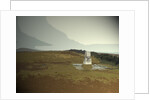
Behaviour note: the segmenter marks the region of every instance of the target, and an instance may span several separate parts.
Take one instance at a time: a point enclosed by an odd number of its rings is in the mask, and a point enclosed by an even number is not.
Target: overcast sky
[[[55,17],[50,16],[52,17],[47,17],[48,23],[50,24],[57,29],[65,33],[68,37],[69,38],[73,40],[77,41],[82,44],[86,45],[97,44],[119,44],[119,17],[115,16],[98,16],[100,17],[94,16],[87,16],[89,17],[81,16],[70,16],[72,17],[66,16],[56,16],[58,17],[54,16]]]

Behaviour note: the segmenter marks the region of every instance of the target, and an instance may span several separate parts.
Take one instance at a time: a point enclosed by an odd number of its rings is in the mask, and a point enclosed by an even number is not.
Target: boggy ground
[[[48,52],[17,52],[16,73],[16,92],[19,93],[118,93],[119,91],[119,69],[116,69],[117,68],[118,67],[107,64],[104,65],[110,67],[116,68],[115,69],[109,70],[89,70],[91,69],[85,70],[79,70],[75,69],[72,64],[75,63],[82,63],[84,56],[85,55],[69,51],[50,51]],[[93,57],[92,58],[93,64],[97,64],[101,63],[100,61]]]

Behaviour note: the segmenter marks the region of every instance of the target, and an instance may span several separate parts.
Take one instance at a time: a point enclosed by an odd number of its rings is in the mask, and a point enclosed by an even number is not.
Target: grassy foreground
[[[118,93],[119,91],[119,70],[117,66],[112,65],[108,64],[103,64],[107,66],[107,67],[114,68],[116,69],[100,70],[90,70],[90,66],[86,67],[87,66],[82,66],[89,69],[87,70],[79,70],[75,69],[72,64],[79,63],[83,63],[84,55],[80,53],[78,53],[71,51],[47,51],[43,52],[17,52],[16,57],[16,92],[19,93]],[[98,59],[93,56],[92,57],[92,63],[95,64],[99,64],[101,63]]]

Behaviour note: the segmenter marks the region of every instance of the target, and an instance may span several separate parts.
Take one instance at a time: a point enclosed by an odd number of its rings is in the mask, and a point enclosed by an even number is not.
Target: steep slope
[[[16,22],[16,46],[17,50],[19,48],[26,48],[35,49],[36,46],[50,46],[50,44],[44,42],[35,38],[28,35],[21,31],[21,30],[18,24],[18,19]]]
[[[46,19],[46,17],[40,16],[34,17],[30,16],[28,17],[24,17],[22,16],[17,18],[19,22],[19,27],[20,25],[21,30],[29,35],[34,37],[38,39],[47,43],[52,44],[51,46],[38,47],[39,49],[54,50],[61,50],[75,48],[81,48],[85,45],[83,45],[75,41],[70,39],[62,32],[56,29],[49,24],[48,23]]]

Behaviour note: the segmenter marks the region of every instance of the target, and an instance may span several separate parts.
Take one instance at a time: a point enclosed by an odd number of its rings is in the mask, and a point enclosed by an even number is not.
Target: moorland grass
[[[47,52],[21,52],[17,53],[17,67],[16,65],[17,71],[17,75],[16,73],[17,80],[16,80],[20,90],[20,85],[25,83],[29,78],[33,77],[37,79],[42,79],[42,77],[50,77],[54,79],[56,80],[54,81],[61,80],[68,80],[72,82],[72,84],[77,85],[81,84],[84,86],[89,85],[89,82],[93,83],[97,82],[100,84],[109,85],[106,88],[111,87],[112,83],[119,84],[119,69],[105,70],[91,70],[91,65],[83,65],[83,68],[86,70],[79,70],[75,69],[72,64],[77,63],[83,63],[84,55],[82,54],[77,53],[69,51],[51,51]],[[92,60],[93,64],[99,64],[100,62],[100,61],[92,56]],[[116,85],[116,89],[110,89],[112,91],[106,90],[110,92],[117,92],[119,91],[119,85]],[[111,68],[118,68],[118,66],[114,66],[109,64],[102,64],[104,65]],[[36,69],[36,65],[38,65],[39,63],[39,66],[44,67],[46,66],[47,68],[40,69]],[[24,80],[23,83],[19,82],[19,80]],[[92,88],[94,88],[93,86],[92,84]],[[105,91],[105,87],[103,88]]]

